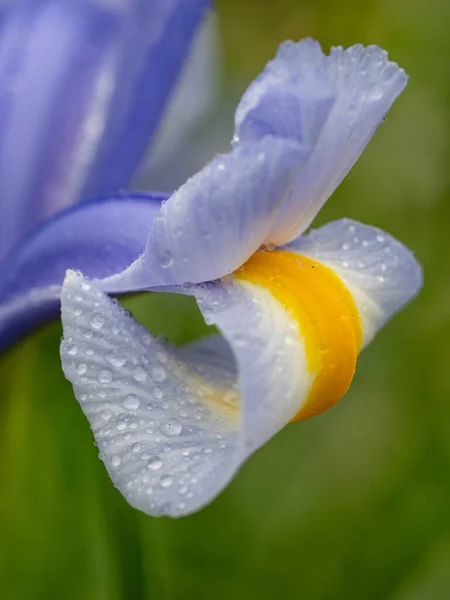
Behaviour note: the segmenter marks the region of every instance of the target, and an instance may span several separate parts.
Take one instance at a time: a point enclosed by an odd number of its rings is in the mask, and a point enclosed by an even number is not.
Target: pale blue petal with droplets
[[[253,286],[237,285],[233,281],[188,287],[178,291],[194,295],[208,322],[217,324],[225,339],[212,338],[177,349],[152,336],[118,305],[81,276],[69,272],[64,285],[62,296],[62,318],[64,333],[61,355],[65,375],[73,384],[75,394],[91,425],[102,458],[113,482],[133,506],[149,514],[177,516],[195,511],[211,501],[229,481],[246,458],[289,421],[298,409],[299,399],[306,396],[312,380],[307,372],[304,347],[295,341],[298,334],[295,323],[267,291]]]
[[[396,239],[378,228],[347,219],[342,219],[327,224],[300,237],[285,248],[312,258],[332,268],[344,281],[352,293],[358,307],[363,322],[364,344],[368,343],[376,332],[395,314],[418,294],[423,282],[422,269],[412,252]]]
[[[354,164],[397,97],[405,87],[407,78],[403,70],[388,60],[386,52],[375,46],[356,45],[344,50],[340,47],[331,49],[330,57],[325,55],[316,41],[305,39],[298,43],[286,42],[281,45],[275,59],[269,62],[263,73],[250,85],[236,111],[235,126],[235,140],[241,144],[252,143],[269,132],[275,136],[294,138],[301,142],[312,141],[310,158],[299,169],[298,178],[270,233],[271,241],[277,244],[288,242],[302,233]]]
[[[254,144],[238,147],[228,154],[217,156],[201,171],[189,180],[165,202],[150,231],[144,255],[123,273],[106,280],[101,284],[104,291],[137,289],[188,282],[198,283],[219,278],[233,271],[249,258],[265,241],[287,192],[291,186],[305,152],[295,141],[278,139],[268,136]]]

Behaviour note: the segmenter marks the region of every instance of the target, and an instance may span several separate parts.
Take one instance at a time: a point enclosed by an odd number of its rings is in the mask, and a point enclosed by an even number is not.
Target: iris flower
[[[345,218],[305,234],[317,213],[351,168],[407,81],[404,72],[378,47],[333,48],[327,57],[316,42],[308,39],[298,43],[286,42],[244,94],[236,110],[232,151],[216,157],[171,196],[154,194],[110,196],[107,200],[86,202],[42,224],[12,255],[4,268],[7,296],[0,319],[4,339],[40,321],[60,304],[64,336],[61,346],[62,367],[91,426],[103,461],[113,482],[132,506],[152,515],[182,516],[198,510],[216,497],[248,457],[288,423],[319,414],[335,404],[347,391],[356,368],[357,356],[386,322],[419,292],[422,280],[421,270],[412,253],[399,242],[378,229]],[[109,295],[145,290],[194,296],[206,321],[220,332],[178,348],[148,332]],[[134,136],[139,128],[138,109],[134,121],[126,124],[123,135]],[[115,176],[112,162],[103,173]],[[61,291],[62,272],[68,271]]]
[[[245,92],[236,110],[232,152],[218,156],[163,203],[150,228],[143,254],[123,272],[102,280],[90,281],[80,273],[68,272],[62,291],[62,317],[64,336],[61,351],[63,369],[92,428],[110,477],[131,505],[149,514],[177,516],[192,513],[211,501],[227,484],[246,458],[289,422],[317,415],[335,404],[347,391],[356,368],[357,356],[389,318],[416,295],[421,285],[421,270],[412,253],[399,242],[378,229],[345,218],[304,234],[316,214],[354,163],[406,82],[406,75],[377,47],[332,48],[330,56],[325,56],[318,43],[308,40],[282,43],[275,58]],[[150,290],[194,296],[207,323],[216,326],[220,333],[177,348],[150,334],[104,292]]]

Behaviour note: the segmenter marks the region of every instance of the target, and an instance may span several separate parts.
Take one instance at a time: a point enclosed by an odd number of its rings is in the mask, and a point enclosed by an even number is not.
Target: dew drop
[[[76,366],[76,370],[79,375],[83,375],[87,370],[87,364],[84,362],[78,362]]]
[[[91,327],[97,330],[101,329],[104,324],[105,320],[103,316],[99,313],[94,313],[92,317],[91,316],[90,325]]]
[[[107,421],[111,418],[112,414],[112,412],[108,409],[103,409],[100,414],[102,418],[106,421]]]
[[[152,394],[154,398],[159,399],[161,399],[162,398],[164,394],[162,389],[159,387],[155,386],[152,390]]]
[[[72,356],[77,354],[78,350],[77,346],[74,344],[70,344],[67,348],[67,353]]]
[[[178,419],[174,418],[170,418],[161,424],[160,429],[163,434],[170,437],[179,435],[182,430],[182,424]]]
[[[121,458],[117,455],[113,455],[111,458],[111,462],[112,466],[116,467],[120,466],[121,462]]]
[[[156,357],[158,361],[162,363],[166,363],[168,359],[167,355],[165,352],[161,351],[157,351],[156,353]]]
[[[133,369],[133,373],[132,371],[133,378],[137,381],[144,381],[147,377],[147,373],[145,369],[141,366],[139,365]]]
[[[117,353],[116,351],[112,350],[105,355],[105,359],[111,364],[114,366],[118,367],[122,367],[125,363],[126,361],[126,357]]]
[[[169,268],[173,263],[173,259],[172,254],[167,249],[160,257],[160,264],[162,268]]]
[[[81,307],[77,306],[76,305],[73,309],[73,314],[77,317],[81,315],[82,314],[82,310]]]
[[[125,397],[121,403],[122,407],[128,410],[135,410],[139,408],[140,402],[140,401],[137,395],[133,394],[130,394]]]
[[[140,451],[142,447],[142,445],[138,442],[136,442],[132,447],[132,452],[136,453]]]
[[[152,340],[151,336],[147,333],[146,333],[142,335],[141,340],[143,344],[147,346],[151,344]]]
[[[153,367],[151,370],[151,378],[156,382],[161,382],[165,379],[166,375],[164,368],[160,367]]]
[[[117,422],[116,427],[118,431],[124,430],[126,427],[126,422],[123,420],[121,420]]]
[[[103,370],[99,371],[97,378],[100,383],[110,383],[113,379],[111,371],[107,370]]]
[[[160,484],[163,488],[167,488],[171,486],[173,483],[173,479],[172,477],[168,475],[163,475],[160,480]]]
[[[162,461],[159,456],[155,456],[151,458],[150,458],[148,462],[148,468],[154,471],[159,470],[163,464]]]

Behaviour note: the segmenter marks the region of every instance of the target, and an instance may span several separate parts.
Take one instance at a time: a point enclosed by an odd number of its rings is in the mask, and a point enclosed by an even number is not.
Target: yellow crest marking
[[[267,251],[257,251],[235,274],[236,278],[264,287],[279,301],[290,315],[298,324],[301,337],[305,346],[308,368],[315,376],[314,380],[305,402],[292,420],[293,422],[322,413],[341,399],[348,389],[354,374],[362,337],[362,331],[360,317],[352,296],[342,281],[331,268],[308,258],[289,251],[276,250],[271,252]]]

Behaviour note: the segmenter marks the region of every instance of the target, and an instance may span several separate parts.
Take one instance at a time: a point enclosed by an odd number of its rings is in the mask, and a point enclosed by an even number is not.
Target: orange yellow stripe
[[[361,321],[352,296],[342,281],[331,269],[320,263],[295,253],[282,250],[258,251],[235,273],[235,278],[266,287],[297,323],[305,346],[308,368],[315,376],[314,381],[306,399],[299,411],[291,421],[296,421],[322,413],[339,401],[349,388],[354,374],[362,337]]]

